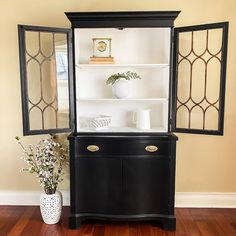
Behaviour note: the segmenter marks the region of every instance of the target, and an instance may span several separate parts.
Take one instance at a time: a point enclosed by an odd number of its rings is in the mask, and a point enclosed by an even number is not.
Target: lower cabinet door
[[[121,208],[120,209],[121,203],[122,186],[121,188],[122,181],[121,162],[120,158],[104,157],[99,157],[88,156],[84,157],[78,157],[77,162],[78,189],[76,199],[78,203],[78,207],[77,212],[84,213],[111,214],[120,214]]]
[[[169,164],[169,160],[168,156],[147,156],[149,157],[127,158],[123,158],[123,204],[124,214],[165,214],[169,214],[169,187],[170,185],[169,180],[170,172]]]

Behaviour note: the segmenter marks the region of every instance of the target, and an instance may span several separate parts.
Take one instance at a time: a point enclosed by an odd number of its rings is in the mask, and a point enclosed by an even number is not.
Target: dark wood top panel
[[[67,12],[65,13],[68,18],[71,22],[72,28],[108,28],[113,27],[117,28],[130,27],[173,27],[175,18],[179,15],[180,11],[124,11],[119,12]]]

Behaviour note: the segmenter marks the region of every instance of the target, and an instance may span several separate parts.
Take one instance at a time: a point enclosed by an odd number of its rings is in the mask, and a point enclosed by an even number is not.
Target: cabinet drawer
[[[154,155],[168,155],[169,142],[165,140],[161,141],[162,140],[148,139],[129,139],[123,138],[125,139],[106,138],[98,139],[94,138],[84,139],[82,138],[77,140],[77,146],[76,155],[92,155],[96,156],[101,155],[110,155],[108,156],[117,155]]]

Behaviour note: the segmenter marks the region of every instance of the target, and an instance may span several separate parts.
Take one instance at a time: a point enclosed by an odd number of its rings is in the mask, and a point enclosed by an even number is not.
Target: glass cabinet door
[[[68,132],[73,130],[74,125],[73,92],[72,62],[71,29],[66,29],[18,25],[19,35],[20,62],[21,78],[22,103],[23,123],[23,129],[24,135]]]
[[[228,22],[177,28],[174,31],[174,60],[173,81],[172,122],[172,131],[179,132],[191,133],[208,134],[223,135],[225,89],[226,71],[226,63],[228,28]]]

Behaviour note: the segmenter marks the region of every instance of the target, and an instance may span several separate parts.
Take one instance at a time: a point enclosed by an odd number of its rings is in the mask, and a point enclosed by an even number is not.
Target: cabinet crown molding
[[[83,28],[96,27],[125,27],[143,27],[147,26],[147,21],[150,28],[151,27],[172,27],[177,16],[179,15],[180,11],[143,11],[145,12],[137,11],[122,11],[118,12],[65,12],[66,15],[70,21],[73,28]]]

